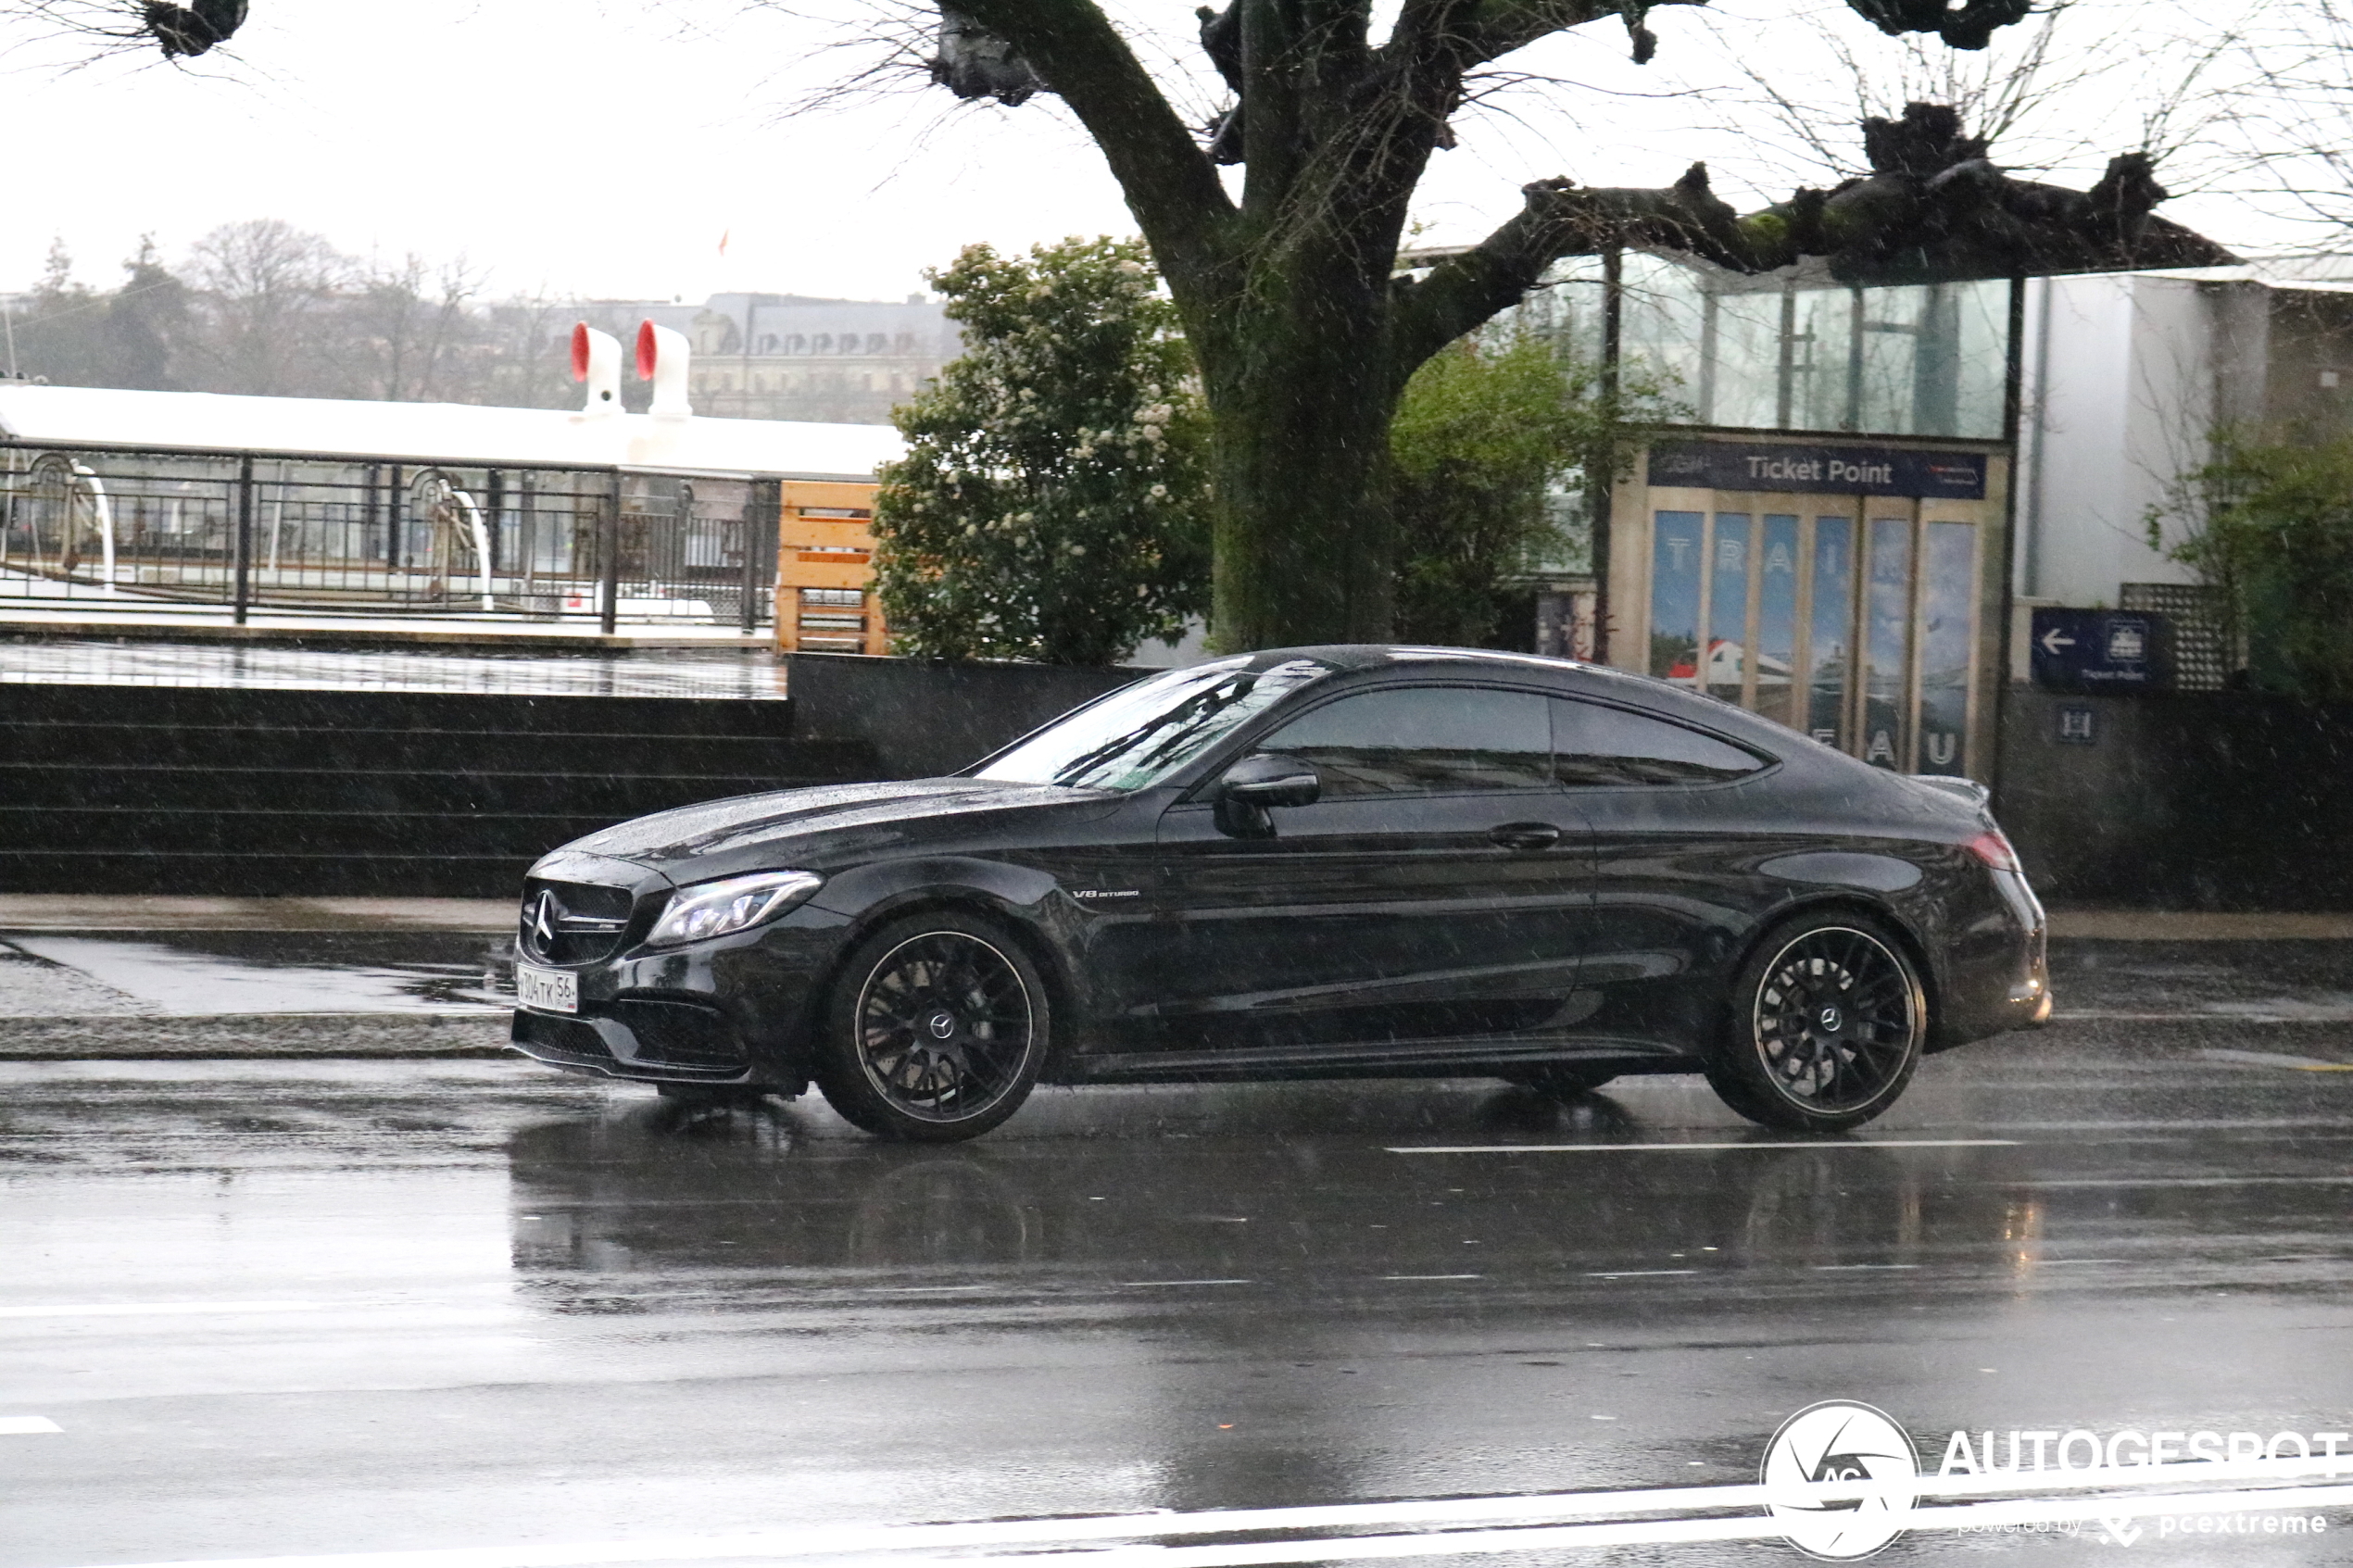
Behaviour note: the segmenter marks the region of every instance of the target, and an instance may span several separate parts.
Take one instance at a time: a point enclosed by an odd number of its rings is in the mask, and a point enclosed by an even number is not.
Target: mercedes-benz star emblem
[[[562,908],[551,891],[543,891],[536,903],[532,930],[543,949],[552,946],[557,937],[556,925],[562,916]]]
[[[1833,1034],[1839,1031],[1843,1023],[1843,1014],[1839,1007],[1832,1005],[1826,1005],[1820,1009],[1818,1016],[1819,1024],[1823,1031]]]
[[[946,1040],[955,1032],[956,1022],[954,1016],[946,1010],[934,1012],[927,1021],[927,1029],[936,1039]]]

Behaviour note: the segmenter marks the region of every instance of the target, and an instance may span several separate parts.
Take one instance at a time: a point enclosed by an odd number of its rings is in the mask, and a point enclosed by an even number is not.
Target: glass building
[[[1680,409],[1610,490],[1605,526],[1592,553],[1602,593],[1579,644],[1614,664],[1706,691],[1892,770],[1990,778],[2000,657],[2015,390],[2013,285],[2005,280],[1866,288],[1834,282],[1815,264],[1749,278],[1682,259],[1631,253],[1565,262],[1516,314],[1516,325],[1554,337],[1567,350],[1665,382]]]

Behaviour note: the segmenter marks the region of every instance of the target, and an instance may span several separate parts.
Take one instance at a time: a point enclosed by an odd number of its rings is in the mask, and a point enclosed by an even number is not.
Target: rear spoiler
[[[1981,808],[1986,807],[1990,803],[1991,791],[1989,786],[1977,781],[1959,776],[1914,774],[1906,776],[1912,782],[1957,797]]]

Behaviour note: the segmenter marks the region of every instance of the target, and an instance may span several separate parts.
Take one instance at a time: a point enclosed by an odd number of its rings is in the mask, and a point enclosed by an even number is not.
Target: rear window
[[[1683,784],[1721,782],[1755,772],[1768,764],[1758,755],[1672,721],[1606,706],[1564,698],[1551,699],[1554,777],[1571,787]]]

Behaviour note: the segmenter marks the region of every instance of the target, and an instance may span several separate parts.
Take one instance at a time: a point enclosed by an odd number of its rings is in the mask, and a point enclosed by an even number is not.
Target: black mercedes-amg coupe
[[[972,1137],[1010,1117],[1036,1085],[1290,1077],[1493,1075],[1567,1097],[1623,1074],[1700,1072],[1741,1114],[1773,1127],[1831,1131],[1866,1123],[1896,1099],[1923,1055],[2048,1017],[2044,913],[1975,785],[1885,772],[1742,710],[1661,682],[1555,659],[1453,648],[1336,646],[1231,657],[1145,679],[1087,704],[953,777],[780,791],[659,813],[602,831],[542,858],[524,884],[513,1041],[541,1061],[713,1098],[819,1089],[844,1117],[874,1134],[922,1141]]]

